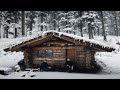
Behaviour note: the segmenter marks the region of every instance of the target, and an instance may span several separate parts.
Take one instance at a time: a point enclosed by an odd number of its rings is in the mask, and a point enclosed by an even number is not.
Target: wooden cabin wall
[[[32,57],[33,59],[32,52],[32,48],[26,48],[24,51],[24,58],[25,60],[24,61],[26,66],[28,67],[32,67],[33,63]]]
[[[64,66],[66,63],[67,58],[66,51],[69,49],[75,49],[76,56],[75,61],[72,61],[81,68],[81,67],[85,68],[89,68],[87,69],[91,68],[91,62],[94,62],[95,58],[94,60],[95,51],[90,51],[92,50],[87,49],[83,46],[53,46],[55,47],[47,46],[43,46],[39,47],[33,47],[31,52],[31,50],[29,50],[29,48],[24,50],[25,65],[28,67],[30,67],[31,66],[29,62],[31,60],[29,60],[31,57],[33,65],[38,65],[39,63],[39,65],[44,61],[46,61],[50,64],[48,65],[54,66],[52,65],[60,66]],[[39,50],[52,50],[53,52],[53,57],[38,57],[37,55],[37,51],[41,51]]]
[[[86,54],[83,46],[78,46],[80,47],[76,48],[76,61],[75,62],[81,67],[85,67],[86,63],[85,58],[86,60]]]
[[[86,68],[87,68],[89,69],[94,68],[95,62],[95,51],[94,51],[87,49],[86,51],[85,49],[86,55]]]
[[[86,68],[91,68],[91,64],[89,63],[91,63],[91,59],[92,55],[90,50],[87,50],[86,53]]]
[[[32,56],[33,54],[33,64],[36,64],[34,65],[39,64],[40,64],[44,61],[46,61],[50,64],[48,65],[57,65],[62,66],[60,65],[65,65],[66,61],[66,55],[65,48],[63,47],[36,47],[38,48],[34,48],[33,51]],[[39,51],[40,50],[52,50],[53,52],[53,57],[37,57],[37,51]]]
[[[28,64],[29,58],[29,56],[28,49],[25,49],[24,52],[24,61],[26,66],[29,67],[29,62]]]
[[[91,68],[94,68],[95,66],[95,57],[96,51],[91,51]]]

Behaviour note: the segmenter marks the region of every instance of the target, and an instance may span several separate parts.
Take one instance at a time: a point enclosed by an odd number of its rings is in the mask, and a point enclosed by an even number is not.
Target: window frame
[[[37,53],[37,57],[46,58],[44,57],[49,58],[50,58],[54,56],[53,53],[54,55],[53,50],[48,50],[50,49],[46,50],[38,50]],[[48,53],[48,51],[51,51],[51,53]],[[41,52],[41,56],[40,54]],[[43,55],[42,56],[42,54],[43,54]],[[52,55],[49,55],[50,54]]]

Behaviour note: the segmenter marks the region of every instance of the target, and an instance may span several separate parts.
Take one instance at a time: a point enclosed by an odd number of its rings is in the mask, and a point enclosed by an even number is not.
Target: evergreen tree
[[[26,11],[26,18],[27,18],[26,22],[27,28],[29,28],[30,33],[33,29],[33,24],[35,24],[35,20],[34,20],[37,16],[37,12],[35,11]],[[32,33],[31,32],[31,34],[32,34]]]

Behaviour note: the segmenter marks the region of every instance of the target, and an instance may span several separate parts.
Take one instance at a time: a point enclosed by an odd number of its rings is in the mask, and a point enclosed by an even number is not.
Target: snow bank
[[[100,53],[96,53],[96,56],[95,57],[98,63],[100,61],[104,63],[104,65],[107,65],[102,67],[106,70],[107,73],[119,73],[120,75],[120,52],[110,52],[112,53],[106,52],[102,52]]]
[[[30,72],[24,71],[22,72],[15,72],[11,74],[6,76],[0,75],[0,79],[120,79],[120,75],[116,75],[104,74],[89,74],[85,73],[87,74],[81,73],[72,73],[58,72]],[[33,76],[35,77],[30,77]]]
[[[0,67],[0,70],[5,70],[3,71],[11,70],[11,68],[4,68]]]
[[[15,66],[17,63],[18,62],[24,58],[23,56],[23,52],[6,52],[2,50],[4,49],[11,46],[12,45],[19,42],[19,38],[18,40],[16,39],[0,39],[0,68],[3,67],[1,68],[5,67],[3,68],[9,68]]]
[[[1,51],[0,57],[1,55],[0,60],[0,67],[9,67],[7,68],[15,66],[18,62],[24,58],[23,53],[24,52],[10,52],[6,53],[3,51],[2,53]]]

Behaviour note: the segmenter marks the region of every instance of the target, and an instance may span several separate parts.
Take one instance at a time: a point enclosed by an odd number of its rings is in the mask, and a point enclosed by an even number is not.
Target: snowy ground
[[[14,72],[9,75],[5,76],[4,75],[0,75],[0,79],[120,79],[120,49],[118,45],[115,45],[116,48],[117,46],[117,50],[114,52],[108,52],[96,53],[96,56],[95,56],[97,63],[103,67],[103,68],[102,72],[95,74],[78,73],[72,73],[56,72],[30,72],[28,73],[27,71],[21,72]],[[16,44],[16,43],[20,41],[18,40],[23,41],[23,39],[21,38],[17,39],[0,39],[0,68],[9,68],[14,67],[17,63],[19,61],[23,59],[24,57],[23,58],[23,53],[21,52],[4,52],[3,49],[9,46],[14,43]],[[110,36],[108,36],[108,43],[114,44],[113,45],[119,41],[120,43],[120,37]],[[102,41],[103,37],[97,37],[94,39],[101,41]],[[25,73],[25,77],[22,77],[22,75],[24,75]],[[36,77],[30,77],[31,75],[32,75]]]
[[[14,72],[11,74],[6,76],[2,75],[0,75],[0,79],[120,79],[120,74],[99,74],[101,73],[96,74],[92,74],[78,73],[72,73],[58,72],[31,72],[29,73],[26,71],[22,72]],[[32,76],[34,77],[31,77]]]

